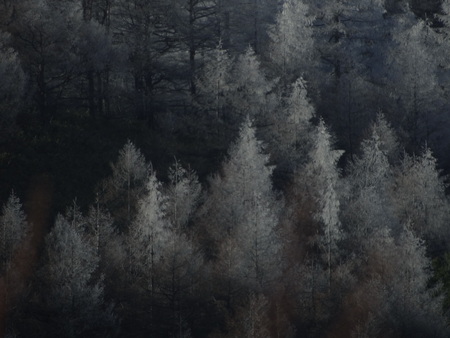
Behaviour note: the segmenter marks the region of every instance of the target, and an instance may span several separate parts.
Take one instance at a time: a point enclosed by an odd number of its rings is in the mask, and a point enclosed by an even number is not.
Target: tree
[[[270,132],[270,147],[272,155],[276,161],[278,170],[286,170],[293,173],[305,160],[310,149],[312,126],[310,122],[315,114],[315,110],[307,95],[306,83],[302,78],[298,78],[291,86],[289,95],[282,101],[277,114],[273,114],[270,118],[271,125]]]
[[[439,111],[443,104],[441,94],[436,75],[440,58],[433,57],[429,52],[430,48],[437,44],[434,31],[423,22],[419,21],[413,23],[405,22],[398,24],[393,34],[395,44],[391,48],[389,52],[389,68],[388,79],[397,104],[395,117],[399,119],[395,123],[403,128],[402,133],[407,150],[418,152],[424,142],[429,143],[435,129],[440,122]]]
[[[85,334],[89,335],[95,332],[106,334],[114,329],[115,317],[112,311],[112,307],[105,304],[103,298],[103,290],[102,281],[96,276],[99,260],[92,245],[86,239],[84,235],[80,230],[73,226],[62,216],[58,214],[52,231],[46,236],[44,257],[45,263],[38,273],[43,284],[39,294],[40,302],[39,304],[51,320],[48,329],[48,335],[61,335],[71,337]]]
[[[277,74],[281,74],[281,77],[287,82],[292,79],[298,78],[308,72],[312,65],[316,61],[314,48],[313,31],[312,26],[314,19],[309,10],[309,6],[302,1],[286,0],[277,16],[276,23],[269,31],[271,42],[269,55],[272,61],[276,66]]]
[[[0,238],[1,242],[0,253],[0,271],[5,272],[11,262],[12,255],[24,238],[25,235],[28,230],[28,225],[22,205],[18,197],[12,192],[8,200],[2,208],[2,214],[0,220]]]
[[[310,154],[310,161],[307,165],[306,174],[313,190],[313,195],[317,205],[316,215],[317,219],[323,227],[321,230],[320,246],[325,253],[327,263],[329,288],[331,289],[331,273],[332,265],[336,257],[337,245],[342,238],[342,232],[340,218],[339,220],[340,205],[338,193],[339,173],[337,166],[337,162],[342,155],[343,151],[339,150],[332,150],[332,144],[331,137],[322,119],[316,130],[314,137],[314,142]]]
[[[382,119],[379,117],[372,125],[370,129],[370,135],[362,142],[360,153],[348,166],[348,175],[346,179],[347,189],[343,215],[347,226],[351,244],[349,245],[360,250],[364,253],[366,249],[364,243],[364,239],[373,235],[378,229],[386,227],[394,231],[395,235],[398,236],[400,224],[395,216],[391,194],[393,183],[393,170],[389,162],[388,156],[392,156],[396,151],[394,147],[393,138],[390,132],[382,127],[383,126]]]
[[[234,113],[242,118],[244,114],[248,114],[252,119],[256,119],[258,122],[267,120],[267,115],[271,113],[274,103],[270,94],[271,91],[276,84],[272,81],[268,80],[257,56],[250,46],[245,52],[237,57],[233,66],[232,75],[234,87],[231,96],[231,101]],[[241,123],[242,119],[238,119],[238,122]]]
[[[216,48],[211,51],[208,59],[199,74],[196,86],[198,95],[198,99],[202,108],[214,111],[217,122],[223,121],[227,112],[227,108],[231,103],[230,93],[233,85],[233,80],[231,72],[232,68],[232,61],[227,51],[223,47],[222,42],[220,42]]]
[[[216,176],[211,180],[210,195],[202,209],[210,235],[214,241],[216,251],[224,239],[229,238],[232,245],[236,244],[239,260],[238,266],[244,267],[235,269],[236,277],[240,279],[248,286],[259,289],[267,287],[279,272],[280,265],[279,256],[280,240],[276,230],[279,215],[282,205],[272,187],[271,176],[274,168],[268,165],[268,156],[263,153],[263,145],[256,137],[254,128],[247,117],[240,130],[239,137],[230,148],[228,159],[222,164],[222,175]]]
[[[449,207],[450,208],[445,192],[446,186],[444,182],[445,177],[441,177],[440,172],[437,168],[437,162],[429,148],[425,148],[423,152],[420,156],[405,156],[401,164],[395,179],[395,184],[394,205],[397,216],[404,223],[409,222],[416,236],[427,239],[438,240],[443,234],[445,239],[448,235],[444,225],[448,222]]]
[[[153,293],[155,280],[155,265],[163,258],[163,249],[169,239],[169,225],[166,219],[167,206],[167,199],[163,194],[161,184],[156,177],[154,172],[149,176],[145,185],[145,192],[138,201],[136,218],[132,222],[127,239],[127,243],[129,252],[129,267],[137,281],[142,280],[145,286]]]
[[[167,216],[172,225],[175,229],[181,229],[186,226],[198,206],[200,200],[201,188],[200,184],[194,171],[190,169],[184,169],[176,159],[174,163],[169,169],[169,173],[168,174],[170,182],[166,190],[166,194],[168,199]]]
[[[150,168],[140,150],[129,140],[120,151],[116,162],[111,164],[112,172],[112,176],[103,182],[104,195],[102,197],[104,201],[114,213],[114,218],[119,224],[119,229],[123,230],[125,227],[129,226],[136,207],[135,205],[138,198],[142,192]]]

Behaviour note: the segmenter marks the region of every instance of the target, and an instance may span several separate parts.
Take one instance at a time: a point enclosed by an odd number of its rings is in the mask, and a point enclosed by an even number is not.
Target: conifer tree
[[[194,170],[183,168],[176,159],[174,163],[169,169],[168,177],[170,181],[166,191],[168,201],[167,215],[173,227],[177,229],[185,226],[189,221],[200,201],[201,187]]]
[[[417,237],[436,240],[440,237],[448,238],[448,234],[445,229],[448,219],[450,208],[445,192],[446,187],[444,181],[445,177],[441,177],[440,172],[437,168],[437,162],[430,149],[426,148],[420,156],[405,156],[396,175],[395,184],[394,205],[396,213],[400,220],[404,223],[409,222]]]
[[[248,286],[263,288],[277,276],[280,267],[279,256],[280,240],[276,229],[282,204],[278,199],[272,187],[271,178],[273,167],[268,165],[268,156],[263,153],[263,145],[256,137],[254,128],[247,117],[240,130],[239,136],[235,143],[231,146],[228,159],[223,163],[221,176],[215,176],[211,182],[210,195],[203,208],[203,214],[211,215],[203,220],[213,228],[209,230],[213,240],[219,243],[227,238],[231,238],[230,244],[236,243],[240,263],[237,265],[245,267],[242,269],[236,269],[236,273],[242,272],[244,274],[239,276]]]
[[[140,150],[129,140],[119,152],[116,162],[111,164],[112,172],[112,176],[103,182],[103,187],[104,195],[101,197],[108,207],[113,213],[114,218],[118,223],[120,230],[124,230],[130,223],[133,215],[136,209],[136,201],[143,191],[150,167]]]
[[[43,285],[39,295],[41,302],[38,306],[43,306],[43,311],[48,314],[51,319],[48,325],[49,335],[54,336],[58,335],[70,337],[93,334],[95,332],[106,334],[114,328],[115,318],[111,307],[104,303],[103,294],[103,285],[102,280],[96,277],[99,259],[95,252],[94,248],[87,240],[83,233],[71,224],[62,216],[58,214],[55,225],[46,238],[44,255],[45,263],[39,272]]]

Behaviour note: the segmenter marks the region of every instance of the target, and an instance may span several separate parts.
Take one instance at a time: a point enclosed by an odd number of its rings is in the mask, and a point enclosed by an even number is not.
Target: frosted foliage
[[[254,193],[257,192],[267,196],[272,195],[272,186],[270,178],[274,168],[268,165],[269,156],[263,153],[263,146],[261,141],[257,140],[255,133],[255,128],[251,126],[250,118],[247,118],[241,127],[238,139],[231,147],[229,153],[229,158],[223,165],[223,179],[221,179],[221,190],[229,194],[230,198],[237,204],[242,206],[252,202]]]
[[[39,271],[45,286],[45,304],[51,311],[55,311],[56,316],[52,319],[56,321],[55,329],[67,336],[77,335],[84,331],[100,325],[106,327],[113,324],[114,317],[110,309],[103,309],[103,287],[100,282],[94,279],[94,275],[98,266],[99,259],[95,252],[94,247],[62,216],[58,214],[54,227],[46,238],[45,247],[46,265]]]
[[[5,269],[10,262],[15,249],[16,249],[25,235],[27,230],[27,225],[26,216],[22,208],[22,205],[18,197],[13,192],[2,209],[2,214],[0,220],[0,233],[1,247],[0,256],[1,260],[0,265],[1,269]]]
[[[306,152],[308,142],[310,138],[309,132],[310,126],[310,120],[314,115],[314,109],[307,97],[306,85],[303,79],[299,78],[293,83],[291,93],[285,100],[284,105],[279,114],[272,114],[274,145],[275,150],[272,155],[280,161],[290,162],[288,165],[297,165],[299,161],[303,158]]]
[[[150,175],[146,184],[146,191],[139,201],[138,206],[137,215],[131,226],[130,233],[128,238],[130,251],[133,258],[133,263],[143,272],[161,258],[162,251],[168,239],[168,225],[165,220],[167,205],[167,201],[161,191],[161,185],[154,174]]]
[[[272,167],[268,166],[269,157],[263,153],[263,147],[261,142],[255,137],[255,129],[251,125],[250,119],[248,117],[241,127],[238,139],[230,148],[228,160],[222,165],[222,176],[217,176],[211,182],[211,192],[212,196],[207,203],[217,211],[211,212],[217,219],[220,229],[217,229],[221,235],[217,234],[220,238],[223,234],[223,231],[227,231],[240,224],[247,224],[249,217],[248,212],[249,208],[253,202],[254,194],[260,194],[266,198],[271,198],[273,194],[271,181]]]
[[[231,279],[238,279],[245,283],[248,287],[263,288],[273,279],[277,277],[280,266],[279,262],[280,242],[276,230],[279,215],[282,205],[276,198],[275,193],[272,189],[271,176],[273,168],[268,165],[268,156],[264,154],[261,142],[256,139],[255,131],[248,117],[241,127],[238,139],[230,148],[228,160],[223,164],[221,176],[216,176],[211,182],[211,191],[203,210],[207,215],[212,237],[218,242],[223,244],[219,247],[222,264],[226,267],[228,261]]]
[[[276,231],[276,227],[278,223],[277,209],[267,199],[255,193],[252,203],[247,207],[248,213],[248,217],[247,222],[239,225],[235,234],[240,254],[241,277],[250,285],[256,287],[264,287],[271,281],[277,278],[280,272],[281,263],[280,259],[281,242]]]
[[[431,53],[430,50],[435,43],[435,32],[420,21],[412,27],[407,26],[402,29],[398,29],[394,34],[394,39],[397,47],[390,50],[390,63],[394,68],[390,70],[392,86],[391,90],[401,105],[401,109],[405,112],[401,115],[403,118],[402,125],[409,137],[409,145],[417,150],[424,141],[428,141],[431,131],[431,126],[436,123],[436,112],[443,103],[440,94],[440,89],[437,82],[437,70],[440,59]]]
[[[108,212],[100,208],[98,204],[95,206],[91,206],[87,215],[86,220],[88,231],[93,240],[94,245],[95,243],[96,252],[104,259],[106,252],[110,252],[111,241],[113,240],[114,232],[113,223],[114,221],[111,216]]]
[[[204,98],[204,104],[210,108],[216,110],[217,118],[222,118],[222,108],[230,103],[230,92],[232,88],[232,79],[231,75],[232,67],[232,62],[226,50],[222,48],[220,43],[211,53],[209,62],[206,63],[197,81],[197,88],[199,92]]]
[[[339,179],[339,172],[337,168],[337,162],[342,155],[343,151],[339,150],[332,150],[331,137],[323,121],[321,120],[317,129],[315,137],[315,141],[310,156],[311,159],[308,170],[308,177],[311,177],[314,181],[316,193],[316,197],[319,209],[316,216],[325,225],[326,240],[329,245],[340,239],[341,235],[339,216],[340,205],[337,193],[337,187]]]
[[[53,229],[46,239],[46,253],[48,258],[48,262],[46,268],[47,275],[51,280],[66,283],[68,288],[58,288],[53,291],[56,299],[60,298],[61,302],[70,304],[68,298],[72,297],[71,293],[82,292],[89,282],[93,273],[97,267],[98,259],[95,254],[92,246],[87,243],[77,229],[72,226],[63,216],[58,215]]]
[[[449,207],[447,199],[445,195],[445,185],[442,177],[440,177],[436,161],[428,147],[420,157],[405,157],[400,168],[400,172],[396,178],[395,204],[398,216],[405,222],[409,221],[412,228],[418,236],[434,237],[440,235],[448,222]]]
[[[176,161],[169,169],[169,185],[167,189],[168,205],[167,210],[167,214],[173,226],[178,228],[186,225],[199,203],[201,188],[200,184],[194,171],[189,169],[185,169]]]
[[[113,173],[112,178],[112,183],[117,190],[125,188],[133,182],[140,182],[145,180],[149,167],[146,163],[143,155],[129,139],[124,147],[119,152],[117,162],[111,165]]]
[[[74,200],[72,204],[66,211],[64,216],[67,221],[71,224],[71,226],[78,230],[80,233],[84,233],[87,229],[87,223],[78,205],[76,200]]]
[[[370,187],[375,187],[379,190],[384,188],[390,175],[390,171],[391,171],[387,156],[382,149],[383,144],[376,129],[373,129],[370,137],[362,142],[361,147],[361,155],[356,158],[354,162],[350,164],[350,171],[351,183],[355,189],[360,190]]]
[[[135,146],[129,139],[120,151],[116,162],[111,164],[112,174],[104,183],[104,194],[101,198],[106,202],[109,209],[113,214],[115,220],[119,225],[119,227],[124,228],[129,225],[135,212],[137,200],[142,193],[145,186],[146,179],[150,170],[150,165],[146,163],[145,159],[141,152]]]
[[[382,113],[379,113],[376,118],[375,122],[372,124],[371,128],[372,134],[375,134],[379,136],[380,140],[379,149],[380,147],[381,152],[385,154],[389,160],[391,164],[397,162],[399,158],[400,154],[400,148],[398,140],[394,130],[388,122]]]
[[[289,75],[292,73],[299,75],[306,70],[312,61],[314,45],[312,23],[314,18],[309,12],[309,6],[300,0],[285,0],[282,9],[278,15],[276,24],[272,28],[270,35],[272,42],[270,53],[272,59],[282,72],[282,74]]]
[[[358,195],[354,196],[354,200],[346,205],[345,216],[347,225],[351,227],[351,231],[350,235],[354,238],[358,246],[363,250],[365,243],[365,239],[372,236],[377,230],[386,227],[393,228],[395,229],[397,225],[397,221],[394,216],[393,207],[391,204],[391,200],[386,199],[373,187],[369,187],[361,190]]]
[[[246,112],[253,118],[257,117],[259,113],[265,112],[267,108],[266,94],[272,89],[271,83],[266,79],[256,55],[251,47],[249,47],[244,54],[240,55],[234,65],[232,74],[233,78],[234,86],[232,94],[232,102],[234,109],[238,112]]]

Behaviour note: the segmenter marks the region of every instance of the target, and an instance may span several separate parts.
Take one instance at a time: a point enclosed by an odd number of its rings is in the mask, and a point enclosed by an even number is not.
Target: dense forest
[[[0,0],[0,304],[0,336],[11,337],[347,337],[450,337],[450,202],[447,176],[450,172],[450,0]]]

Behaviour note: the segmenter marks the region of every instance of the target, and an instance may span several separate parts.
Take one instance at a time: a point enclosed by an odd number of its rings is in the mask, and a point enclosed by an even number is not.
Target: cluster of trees
[[[334,149],[332,137],[322,119],[316,125],[305,118],[302,137],[309,140],[300,146],[305,157],[297,162],[288,179],[290,185],[282,191],[275,189],[272,181],[274,170],[264,144],[257,138],[257,126],[246,116],[218,172],[210,178],[207,188],[202,188],[194,171],[175,160],[167,175],[167,181],[162,182],[136,146],[129,140],[121,150],[116,161],[111,164],[112,174],[98,185],[96,200],[86,212],[82,212],[75,201],[63,214],[58,214],[50,231],[46,234],[42,250],[31,284],[9,310],[5,326],[9,335],[69,336],[142,335],[183,337],[196,336],[227,337],[244,336],[253,337],[334,336],[445,337],[449,335],[448,321],[443,308],[444,293],[440,283],[430,283],[433,276],[430,256],[433,250],[448,250],[450,206],[435,159],[427,147],[415,157],[401,151],[395,132],[381,113],[372,124],[355,160],[347,164],[344,176],[337,164],[344,151]],[[2,275],[8,277],[21,267],[15,258],[21,250],[27,249],[26,237],[33,228],[28,224],[19,199],[13,193],[1,211]]]
[[[127,142],[93,191],[94,199],[81,209],[77,201],[52,217],[52,225],[47,227],[26,212],[14,192],[3,206],[0,221],[0,334],[15,336],[295,337],[299,336],[366,337],[449,337],[447,311],[450,267],[448,256],[433,268],[431,259],[444,256],[449,249],[450,202],[446,195],[446,184],[433,153],[442,156],[449,143],[447,111],[449,7],[448,2],[387,0],[342,1],[288,0],[221,1],[179,0],[162,1],[82,0],[3,1],[0,5],[0,128],[4,137],[20,132],[15,117],[37,115],[41,124],[49,128],[62,112],[87,113],[95,123],[126,117],[146,120],[158,136],[178,132],[182,141],[193,139],[191,153],[218,152],[219,164],[213,168],[197,168],[210,175],[199,178],[187,163],[176,158],[166,172],[157,172],[133,141]]]

